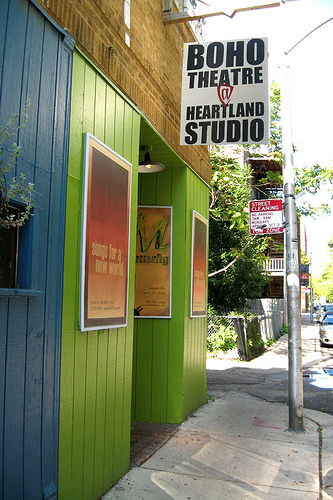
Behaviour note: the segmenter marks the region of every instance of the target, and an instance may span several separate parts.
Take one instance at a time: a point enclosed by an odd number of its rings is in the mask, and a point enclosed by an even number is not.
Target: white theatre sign
[[[269,96],[267,38],[254,38],[242,40],[190,43],[184,45],[180,145],[188,145],[267,144],[269,136]]]

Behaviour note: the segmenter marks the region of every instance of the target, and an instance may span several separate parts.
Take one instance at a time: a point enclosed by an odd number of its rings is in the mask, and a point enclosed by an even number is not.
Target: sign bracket
[[[281,2],[272,2],[268,4],[252,6],[234,9],[234,11],[230,14],[224,11],[212,12],[204,14],[192,16],[189,14],[187,9],[181,12],[172,13],[172,6],[173,0],[164,0],[163,7],[163,21],[165,25],[187,22],[196,21],[207,18],[219,16],[223,15],[232,19],[237,13],[275,7],[279,7]]]

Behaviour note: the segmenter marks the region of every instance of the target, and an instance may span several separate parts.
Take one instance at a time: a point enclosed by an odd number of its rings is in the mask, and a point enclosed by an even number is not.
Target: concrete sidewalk
[[[259,498],[316,499],[333,497],[333,473],[333,416],[313,410],[304,410],[304,432],[294,433],[288,430],[289,406],[279,403],[270,403],[238,390],[228,390],[220,393],[188,418],[170,440],[143,464],[130,470],[102,499],[144,500],[185,499],[197,500]],[[261,364],[258,359],[251,362],[255,365],[268,365],[279,360],[277,364],[286,363],[287,339],[283,338],[261,357]],[[320,360],[321,352],[309,349],[307,364]],[[302,329],[302,337],[311,336],[310,326]],[[320,468],[324,477],[322,490],[320,490]]]

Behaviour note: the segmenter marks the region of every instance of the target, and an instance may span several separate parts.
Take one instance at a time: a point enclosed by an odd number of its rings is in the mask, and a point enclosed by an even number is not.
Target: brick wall
[[[165,139],[177,152],[206,182],[210,182],[210,170],[208,150],[206,146],[179,146],[179,137],[181,96],[182,55],[183,43],[195,41],[194,35],[187,23],[182,23],[175,25],[164,25],[162,18],[162,0],[132,0],[130,7],[130,27],[126,26],[124,16],[124,0],[37,0],[48,13],[54,19],[74,37],[77,45],[143,113]],[[129,47],[125,40],[126,36],[129,41]]]

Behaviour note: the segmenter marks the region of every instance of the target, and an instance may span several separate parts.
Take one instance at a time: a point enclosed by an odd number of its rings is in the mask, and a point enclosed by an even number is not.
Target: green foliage
[[[265,344],[262,338],[260,328],[259,320],[257,316],[252,314],[247,314],[246,317],[247,346],[250,359],[253,359],[261,355],[265,350]]]
[[[224,319],[217,316],[208,316],[208,323],[207,327],[210,334],[207,338],[207,351],[215,354],[220,351],[227,351],[233,349],[237,346],[237,336],[234,329],[232,325],[224,320]]]
[[[30,182],[26,183],[26,176],[22,173],[18,176],[13,177],[9,183],[6,175],[15,169],[16,162],[19,155],[19,146],[14,142],[8,148],[7,145],[11,139],[26,122],[28,120],[27,109],[29,102],[27,102],[21,113],[14,115],[0,131],[0,226],[6,228],[22,226],[31,214],[32,206],[32,196],[34,185]],[[24,206],[24,210],[13,213],[10,209],[10,202],[18,196]]]
[[[301,250],[301,265],[309,265],[311,260],[310,256],[309,256],[304,252],[306,251]]]
[[[333,302],[333,260],[331,259],[327,264],[324,269],[324,271],[321,276],[319,280],[318,287],[316,281],[314,287],[314,288],[317,295],[324,295],[327,302]],[[319,286],[320,288],[320,294],[319,291]]]
[[[301,169],[295,168],[295,190],[297,199],[306,194],[316,195],[322,186],[324,185],[328,186],[333,184],[333,168],[322,167],[317,164],[312,166],[305,166]],[[331,213],[330,205],[326,204],[322,204],[319,206],[314,206],[308,201],[302,200],[302,203],[297,205],[298,214],[300,215],[316,217],[317,216]],[[330,190],[332,190],[331,186]]]
[[[282,142],[281,110],[281,94],[279,85],[277,83],[273,82],[270,88],[270,137],[268,146],[254,145],[248,147],[249,151],[252,157],[260,157],[264,156],[277,161],[282,168],[283,163]],[[282,185],[282,174],[274,173],[274,181],[278,185]],[[271,176],[273,173],[267,173],[267,182]]]
[[[316,217],[323,214],[328,214],[332,212],[328,204],[315,205],[309,201],[304,201],[303,195],[316,195],[321,188],[325,185],[333,190],[333,167],[321,166],[317,164],[309,166],[305,165],[300,168],[295,167],[294,171],[295,175],[295,191],[297,199],[303,198],[301,203],[297,203],[297,211],[299,216],[309,216]],[[271,88],[271,119],[269,155],[280,163],[281,167],[283,166],[282,144],[282,131],[280,117],[281,99],[279,86],[275,82]],[[293,145],[294,152],[298,149]]]
[[[232,308],[238,308],[246,305],[246,300],[260,297],[270,278],[262,272],[262,264],[265,259],[269,238],[260,236],[252,241],[248,231],[249,222],[248,203],[251,197],[251,170],[249,166],[240,162],[235,158],[231,158],[227,149],[215,147],[211,154],[212,174],[212,180],[210,194],[210,221],[209,288],[208,297],[211,304]],[[248,149],[252,157],[268,157],[278,162],[282,168],[283,163],[282,146],[282,133],[280,113],[281,96],[279,86],[274,82],[270,88],[271,116],[270,138],[268,146],[249,146]],[[333,169],[329,169],[317,165],[295,170],[295,187],[297,198],[305,194],[316,194],[323,183],[328,184],[333,184]],[[267,172],[266,177],[260,180],[256,188],[262,191],[270,192],[283,184],[282,175],[278,172]],[[303,200],[298,209],[299,215],[310,215],[314,216],[324,213],[329,213],[329,208],[326,204],[318,208]],[[217,271],[222,271],[217,274],[211,275]]]
[[[323,272],[321,276],[314,276],[312,282],[315,295],[318,297],[325,296],[327,302],[333,302],[333,236],[328,244],[330,255],[329,261],[325,265]]]
[[[270,347],[276,343],[279,338],[287,334],[288,334],[288,328],[283,322],[283,324],[280,330],[275,337],[273,337],[269,338],[265,344],[266,347]]]
[[[231,266],[224,271],[209,278],[208,296],[210,305],[234,308],[244,307],[247,299],[259,298],[269,278],[263,273],[262,264],[266,257],[266,251],[269,239],[265,237],[252,238],[249,233],[249,202],[251,198],[251,171],[248,165],[244,165],[227,156],[227,151],[222,147],[212,152],[211,157],[212,169],[212,179],[210,197],[210,206],[209,273]]]
[[[278,334],[277,339],[278,339],[283,336],[288,334],[288,328],[286,324],[284,322]]]
[[[283,162],[282,145],[281,111],[281,94],[279,85],[277,83],[273,82],[270,88],[270,110],[271,114],[270,121],[270,129],[269,150],[269,154],[274,160],[278,161],[281,166]]]
[[[304,191],[310,194],[317,194],[318,191],[323,183],[328,182],[332,182],[333,172],[333,168],[330,169],[326,167],[324,168],[317,164],[310,167],[305,166],[302,170],[295,168],[296,177],[295,178],[295,182],[296,194],[300,194]]]
[[[267,342],[264,342],[261,336],[260,329],[259,321],[257,316],[251,314],[246,316],[247,320],[247,341],[250,360],[257,357],[264,353],[267,348],[275,344],[279,338],[287,334],[288,334],[288,328],[283,322],[283,324],[279,332],[274,337],[267,340]]]
[[[297,209],[298,215],[310,216],[315,217],[324,214],[332,213],[328,204],[322,204],[319,206],[315,205],[308,201],[304,201],[303,195],[315,195],[323,185],[330,186],[333,191],[333,168],[316,164],[309,166],[304,165],[301,169],[296,167],[294,168],[295,177],[295,191],[297,199],[303,198],[301,203],[297,203]],[[257,157],[265,156],[275,160],[283,167],[282,138],[282,131],[280,111],[281,109],[281,97],[279,85],[274,82],[270,88],[271,121],[270,124],[270,137],[268,147],[262,146],[249,146],[250,156]],[[268,172],[265,178],[259,181],[263,186],[283,185],[283,179],[281,174],[277,173]],[[298,149],[293,144],[293,152]]]
[[[212,150],[210,159],[212,167],[212,176],[210,194],[210,217],[216,221],[223,220],[228,222],[231,229],[235,227],[242,230],[248,223],[249,215],[248,203],[250,199],[250,194],[251,168],[247,165],[242,165],[236,160],[227,156],[227,152],[222,148]]]

